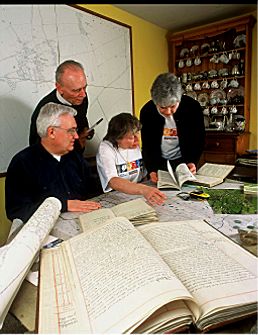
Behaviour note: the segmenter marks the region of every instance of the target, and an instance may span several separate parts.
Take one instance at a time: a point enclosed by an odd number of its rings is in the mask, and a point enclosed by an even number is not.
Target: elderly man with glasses
[[[86,201],[90,196],[94,186],[90,173],[89,167],[85,159],[74,148],[75,140],[78,140],[77,125],[75,120],[76,110],[70,107],[50,102],[43,106],[41,109],[36,122],[37,132],[40,137],[41,141],[22,150],[13,157],[8,167],[5,186],[6,213],[9,220],[20,219],[24,224],[46,198],[52,196],[58,198],[62,204],[61,212],[70,211],[88,212],[97,209],[101,207],[99,203],[92,201]]]

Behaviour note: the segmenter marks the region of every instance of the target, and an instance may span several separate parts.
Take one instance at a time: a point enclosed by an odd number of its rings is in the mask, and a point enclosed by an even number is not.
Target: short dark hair
[[[123,112],[119,114],[112,117],[110,121],[109,121],[107,133],[103,139],[108,141],[112,143],[114,147],[118,147],[118,145],[117,140],[122,139],[128,132],[132,132],[134,134],[139,131],[141,130],[141,124],[139,120],[134,116],[129,113]]]
[[[67,60],[63,62],[57,67],[55,74],[55,79],[57,83],[61,83],[61,79],[63,74],[65,70],[69,68],[75,70],[80,70],[84,71],[83,65],[78,62],[73,60]]]

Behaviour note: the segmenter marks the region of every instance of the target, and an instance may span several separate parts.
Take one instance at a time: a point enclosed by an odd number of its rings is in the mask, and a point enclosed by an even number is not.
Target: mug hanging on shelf
[[[228,112],[226,107],[224,105],[221,110],[221,114],[226,115]]]
[[[202,88],[207,89],[211,88],[210,87],[209,82],[208,81],[204,81],[202,85]]]
[[[217,114],[218,112],[218,110],[216,106],[213,106],[211,109],[211,114]]]
[[[201,90],[201,86],[199,82],[197,82],[196,84],[195,82],[194,89],[195,90]]]
[[[197,66],[201,64],[201,59],[198,55],[194,60],[194,64]]]
[[[183,60],[180,60],[178,64],[178,66],[179,68],[183,68],[185,65]]]
[[[237,109],[235,105],[234,105],[230,107],[230,113],[235,114],[237,113]]]
[[[218,88],[219,86],[219,82],[218,84],[217,80],[213,80],[211,84],[211,88]]]
[[[239,83],[237,79],[235,78],[231,80],[228,86],[230,87],[237,88],[239,85]]]
[[[228,83],[227,84],[227,80],[225,77],[220,83],[220,87],[221,89],[225,89],[226,88]]]
[[[187,67],[191,67],[192,66],[192,62],[191,58],[188,58],[186,61],[186,65]]]
[[[224,52],[220,55],[219,60],[219,61],[225,64],[227,64],[229,61],[229,59],[226,52]]]

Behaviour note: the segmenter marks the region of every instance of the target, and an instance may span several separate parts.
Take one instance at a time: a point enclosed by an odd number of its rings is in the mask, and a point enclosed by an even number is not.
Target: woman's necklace
[[[126,149],[126,159],[119,149],[118,147],[118,152],[121,157],[125,162],[127,166],[128,171],[129,170],[131,165],[128,159],[128,149]]]

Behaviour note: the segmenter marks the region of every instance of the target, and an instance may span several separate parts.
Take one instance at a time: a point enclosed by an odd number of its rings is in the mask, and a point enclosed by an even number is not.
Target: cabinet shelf
[[[202,87],[203,82],[208,82],[210,86],[212,81],[217,81],[219,85],[223,80],[227,80],[227,86],[223,90],[227,96],[229,89],[238,89],[233,87],[228,86],[231,80],[236,79],[243,90],[243,100],[234,103],[229,98],[225,105],[228,110],[231,106],[236,106],[238,115],[244,116],[245,120],[245,133],[236,133],[229,132],[212,130],[207,131],[206,138],[206,146],[200,164],[204,163],[205,161],[234,164],[237,155],[245,153],[249,145],[250,95],[250,91],[251,83],[250,79],[251,69],[251,54],[252,32],[253,27],[256,20],[253,15],[243,15],[227,20],[218,21],[214,23],[174,33],[168,33],[167,38],[169,54],[169,71],[176,74],[181,81],[185,94],[189,93],[194,99],[198,100],[199,94],[204,93],[209,95],[212,91],[218,88],[206,87]],[[216,54],[219,58],[223,53],[230,54],[234,54],[227,64],[220,61],[216,63],[209,60]],[[213,106],[217,107],[219,112],[224,105],[219,103],[211,105],[208,100],[206,104],[202,106],[203,110],[208,107],[210,111]],[[235,36],[245,35],[245,41],[240,45],[234,45]],[[188,84],[192,84],[193,90],[193,95],[185,89]],[[194,64],[194,60],[197,56],[201,58],[201,62],[198,66]],[[194,85],[199,82],[202,90],[195,90]],[[192,61],[192,66],[186,66],[186,62],[189,57]],[[232,71],[235,66],[241,72],[235,75]],[[192,54],[190,51],[193,46],[198,46]],[[219,48],[217,51],[207,49],[215,47]],[[215,70],[215,75],[209,74],[210,70]],[[200,47],[207,43],[206,49]],[[179,61],[183,62],[180,68]],[[226,68],[224,72],[219,70]],[[183,57],[179,57],[180,52]],[[214,115],[210,113],[210,118]],[[241,55],[236,56],[237,52]],[[181,51],[186,48],[185,52]],[[219,145],[212,145],[219,143]]]

